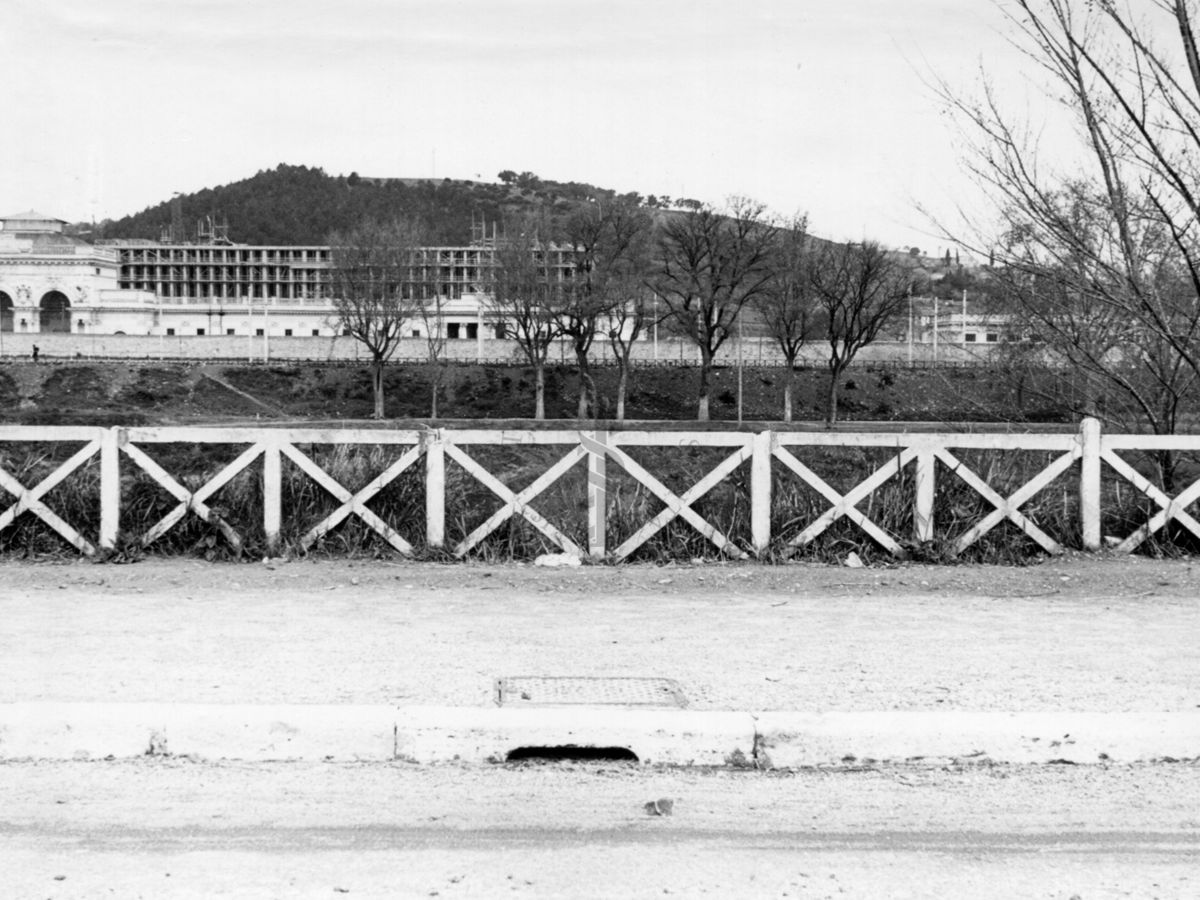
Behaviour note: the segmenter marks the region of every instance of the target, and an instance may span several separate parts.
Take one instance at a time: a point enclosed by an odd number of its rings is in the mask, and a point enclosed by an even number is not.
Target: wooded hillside
[[[472,240],[472,223],[499,223],[507,217],[541,207],[560,213],[591,200],[625,199],[653,209],[695,208],[695,201],[634,194],[618,195],[616,191],[576,182],[565,183],[543,180],[529,172],[517,173],[509,170],[499,173],[500,183],[367,177],[356,174],[332,176],[317,168],[281,164],[244,180],[180,196],[184,238],[195,241],[198,223],[209,216],[216,223],[228,223],[228,238],[237,243],[273,245],[311,245],[324,243],[331,232],[349,229],[362,221],[413,217],[422,223],[432,243],[458,246]],[[173,222],[170,199],[135,214],[97,224],[93,239],[160,239]]]

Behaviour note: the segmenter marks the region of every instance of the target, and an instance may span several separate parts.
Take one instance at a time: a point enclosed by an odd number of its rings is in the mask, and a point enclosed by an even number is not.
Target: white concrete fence
[[[1200,523],[1186,509],[1200,498],[1200,479],[1171,498],[1118,454],[1122,451],[1200,452],[1200,435],[1170,436],[1102,434],[1099,421],[1086,418],[1076,433],[1020,434],[777,432],[669,432],[546,430],[409,430],[206,427],[125,428],[0,426],[0,451],[12,444],[82,444],[81,448],[35,485],[26,485],[0,465],[0,488],[16,500],[0,512],[0,533],[25,512],[37,517],[85,555],[115,548],[120,536],[148,547],[191,513],[217,528],[234,548],[241,549],[245,538],[221,513],[215,495],[261,457],[262,527],[269,553],[279,551],[284,522],[282,464],[285,458],[341,504],[299,539],[300,549],[306,550],[350,516],[356,516],[402,554],[413,553],[413,545],[366,504],[404,472],[423,462],[425,509],[424,545],[465,556],[509,519],[520,516],[566,554],[619,561],[625,559],[671,521],[680,518],[733,559],[765,554],[773,544],[771,519],[773,473],[791,473],[830,505],[779,549],[804,547],[844,516],[897,558],[906,555],[903,545],[859,508],[870,495],[914,463],[913,541],[934,541],[935,475],[938,461],[993,508],[951,543],[951,551],[959,554],[1007,519],[1050,554],[1062,552],[1063,546],[1022,513],[1020,508],[1078,462],[1078,506],[1083,550],[1101,547],[1101,479],[1105,465],[1159,508],[1130,534],[1107,538],[1116,550],[1129,553],[1172,520],[1200,539]],[[503,505],[453,547],[446,543],[447,459],[497,496]],[[749,466],[750,542],[739,545],[692,506],[746,462]],[[395,446],[401,455],[365,485],[354,491],[342,485],[301,448],[308,446]],[[533,507],[535,499],[578,463],[586,464],[586,547],[580,546]],[[617,466],[659,500],[663,507],[616,547],[606,546],[611,466]],[[724,458],[689,488],[678,494],[628,454],[627,448],[715,448]],[[99,527],[94,539],[61,517],[44,498],[97,455],[99,459]],[[801,448],[873,448],[885,450],[886,461],[846,493],[836,489],[794,454]],[[177,501],[172,511],[142,534],[121,535],[122,472],[144,471]],[[142,448],[155,444],[234,445],[246,448],[203,485],[168,472]],[[1045,451],[1051,461],[1006,497],[955,454],[964,451]],[[562,448],[563,454],[527,487],[515,492],[471,454],[488,446]]]

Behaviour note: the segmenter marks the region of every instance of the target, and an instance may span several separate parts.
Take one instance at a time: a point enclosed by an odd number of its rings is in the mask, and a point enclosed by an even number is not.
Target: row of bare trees
[[[592,371],[592,352],[597,341],[607,341],[619,370],[614,415],[623,420],[635,343],[656,325],[695,344],[699,356],[697,418],[708,421],[712,373],[719,351],[750,319],[778,344],[788,363],[783,403],[784,419],[793,419],[793,371],[804,345],[822,340],[828,347],[829,392],[825,418],[831,426],[837,420],[837,383],[858,352],[903,311],[911,295],[912,275],[904,256],[886,251],[876,243],[834,244],[810,238],[805,217],[776,221],[761,204],[735,197],[723,209],[705,206],[694,211],[661,214],[657,220],[646,209],[627,203],[589,204],[557,222],[543,215],[506,223],[504,236],[492,250],[478,287],[487,300],[490,317],[501,323],[535,375],[534,417],[545,417],[545,371],[551,350],[561,340],[570,346],[579,375],[578,418],[597,418],[601,405]],[[439,372],[444,338],[439,324],[441,297],[419,276],[421,235],[411,224],[369,225],[331,237],[331,295],[344,330],[363,344],[371,356],[376,417],[383,417],[383,370],[407,323],[423,320],[431,369]],[[440,380],[433,379],[434,405]]]

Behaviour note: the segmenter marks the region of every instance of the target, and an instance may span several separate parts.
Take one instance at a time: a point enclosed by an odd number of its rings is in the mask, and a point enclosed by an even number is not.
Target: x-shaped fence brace
[[[99,439],[90,441],[35,486],[28,488],[0,466],[0,486],[17,499],[0,516],[0,532],[9,527],[19,515],[27,511],[38,517],[79,551],[88,556],[94,555],[95,549],[92,544],[44,503],[41,499],[96,454],[102,445]]]
[[[402,554],[410,555],[413,550],[411,545],[365,504],[420,458],[424,449],[419,445],[412,447],[369,483],[353,493],[338,482],[310,458],[290,443],[281,443],[280,451],[291,460],[307,475],[337,499],[341,501],[341,505],[303,535],[300,541],[302,549],[307,550],[318,540],[352,514],[356,516]]]
[[[898,557],[906,556],[904,548],[889,534],[856,507],[859,503],[925,452],[940,460],[969,486],[996,508],[955,541],[953,548],[956,555],[972,545],[1005,519],[1009,520],[1051,554],[1062,553],[1061,546],[1019,511],[1021,507],[1080,458],[1081,450],[1077,445],[1052,461],[1007,498],[1000,495],[982,478],[941,445],[920,443],[906,447],[843,495],[783,447],[774,448],[773,455],[830,503],[831,507],[788,542],[791,547],[806,546],[840,518],[845,517],[861,528],[887,551]]]
[[[602,446],[605,453],[620,465],[631,476],[651,491],[664,505],[664,509],[620,545],[613,554],[617,560],[625,559],[671,521],[681,517],[719,549],[736,558],[743,559],[748,556],[725,535],[690,507],[751,456],[752,448],[748,443],[740,447],[680,496],[674,492],[617,446],[605,442]]]
[[[189,490],[135,444],[126,442],[121,448],[124,453],[179,502],[173,509],[146,532],[140,539],[141,546],[147,546],[157,540],[184,518],[189,511],[218,528],[235,552],[243,547],[243,538],[207,501],[264,452],[264,443],[256,443],[252,445],[195,491]]]
[[[1160,506],[1160,510],[1114,548],[1118,552],[1131,552],[1173,519],[1200,539],[1200,522],[1186,511],[1186,507],[1200,499],[1200,478],[1176,496],[1172,498],[1140,474],[1110,448],[1103,448],[1100,453],[1101,459],[1136,488]]]
[[[611,458],[664,503],[664,509],[620,545],[612,554],[617,561],[626,558],[673,519],[682,518],[723,551],[737,558],[745,558],[746,554],[716,528],[690,507],[750,456],[749,445],[741,447],[680,496],[675,493],[613,443],[613,435],[582,432],[579,444],[573,447],[541,476],[520,492],[513,491],[459,447],[450,442],[445,443],[445,453],[505,503],[454,548],[454,555],[462,557],[515,514],[523,517],[565,552],[582,557],[585,551],[531,506],[531,502],[580,461]],[[595,507],[606,502],[606,478],[597,475],[597,468],[589,468],[589,545],[603,546],[596,531],[603,529],[603,517]]]
[[[1020,507],[1047,486],[1081,457],[1081,448],[1076,445],[1052,461],[1006,499],[1002,497],[982,478],[962,463],[947,448],[937,447],[933,450],[935,457],[939,458],[961,479],[996,508],[955,541],[954,553],[960,553],[977,541],[1005,519],[1009,520],[1050,554],[1062,554],[1062,546],[1020,512]]]
[[[306,550],[350,515],[355,515],[402,553],[411,554],[412,546],[365,504],[415,462],[423,452],[420,446],[413,447],[365,486],[352,493],[290,442],[272,444],[310,478],[341,502],[340,506],[302,536],[299,544]],[[128,442],[121,448],[136,464],[179,501],[178,505],[143,535],[140,540],[144,547],[157,540],[178,523],[190,511],[217,527],[235,550],[242,548],[243,538],[207,501],[268,449],[267,442],[256,442],[195,491],[189,490],[136,445]]]
[[[858,504],[880,486],[900,473],[906,464],[916,457],[919,448],[913,447],[903,448],[896,458],[887,461],[864,480],[843,495],[783,447],[774,447],[773,455],[830,503],[831,507],[788,542],[790,547],[806,546],[840,518],[845,517],[856,524],[888,551],[898,557],[904,556],[904,550],[891,536],[857,508]]]
[[[528,504],[544,491],[580,460],[584,458],[586,452],[582,446],[577,445],[532,483],[516,494],[495,476],[453,443],[446,442],[444,453],[504,501],[504,505],[462,540],[453,550],[454,555],[461,558],[512,516],[519,515],[544,534],[566,553],[581,557],[584,553],[572,540]]]

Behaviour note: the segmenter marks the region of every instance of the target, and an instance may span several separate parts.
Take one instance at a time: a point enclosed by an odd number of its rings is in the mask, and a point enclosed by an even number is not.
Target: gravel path
[[[678,680],[693,709],[897,710],[902,709],[1178,711],[1200,708],[1200,581],[1191,562],[1076,556],[1024,568],[903,566],[853,569],[799,564],[591,567],[573,569],[370,561],[215,564],[189,560],[150,560],[131,565],[0,564],[0,701],[488,704],[497,676],[658,676]]]

